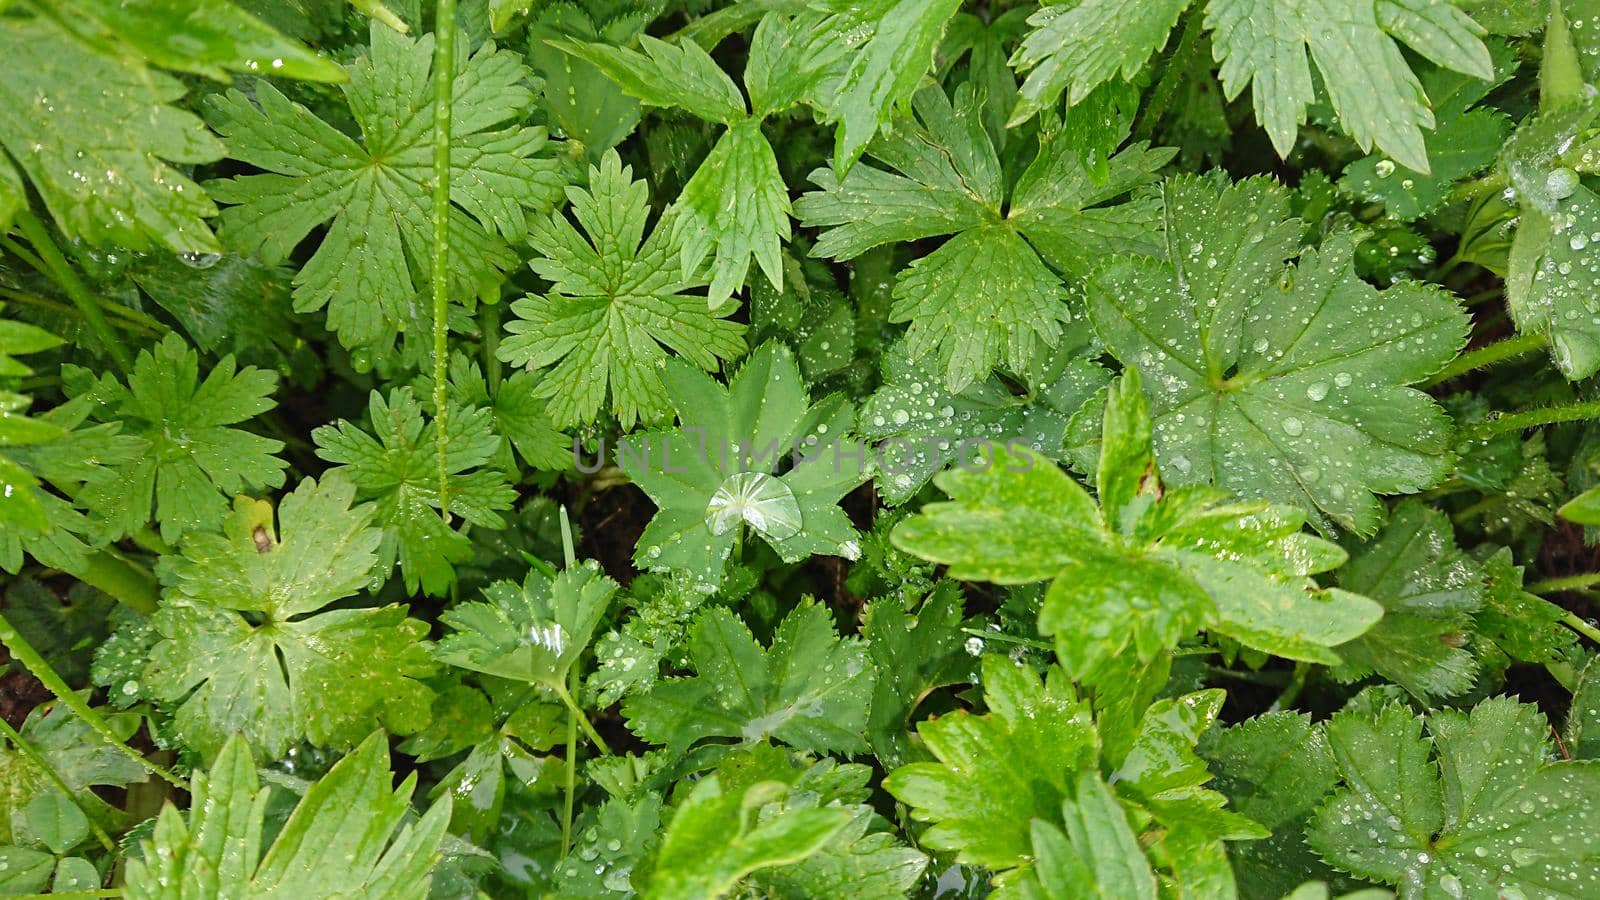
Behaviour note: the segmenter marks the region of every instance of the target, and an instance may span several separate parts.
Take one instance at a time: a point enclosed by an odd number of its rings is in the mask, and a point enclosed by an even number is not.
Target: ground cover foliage
[[[1600,3],[1588,0],[499,0],[0,0],[0,720],[0,893],[138,897],[1155,898],[1596,898],[1600,889],[1600,393]]]

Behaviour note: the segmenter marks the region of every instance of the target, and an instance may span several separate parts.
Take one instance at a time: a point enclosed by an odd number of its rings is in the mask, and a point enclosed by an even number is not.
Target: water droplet
[[[1551,196],[1558,200],[1565,199],[1573,195],[1579,186],[1579,177],[1575,171],[1566,167],[1557,167],[1548,173],[1546,181],[1546,189]]]
[[[1395,170],[1395,163],[1387,159],[1382,159],[1375,166],[1375,174],[1380,178],[1386,178],[1393,174]]]
[[[1281,422],[1284,433],[1292,437],[1302,435],[1304,428],[1303,422],[1295,417],[1291,416],[1286,418]]]

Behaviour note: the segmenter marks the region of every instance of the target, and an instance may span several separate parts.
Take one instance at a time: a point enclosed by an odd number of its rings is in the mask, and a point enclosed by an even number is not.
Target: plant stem
[[[1561,621],[1568,627],[1600,645],[1600,629],[1582,619],[1569,611]]]
[[[1504,339],[1464,353],[1419,387],[1426,389],[1471,371],[1492,366],[1504,361],[1541,349],[1545,346],[1545,337],[1539,334],[1523,334]]]
[[[611,751],[606,743],[596,731],[565,686],[554,686],[554,690],[575,718],[578,725],[589,739],[594,742],[603,755],[611,755]]]
[[[153,615],[158,608],[159,590],[154,575],[105,549],[89,556],[84,567],[68,572],[81,581],[103,592],[137,612],[147,616]]]
[[[1178,44],[1168,61],[1148,103],[1140,113],[1133,134],[1141,141],[1151,137],[1156,127],[1165,115],[1170,104],[1198,46],[1201,32],[1201,15],[1195,11],[1188,18]]]
[[[0,735],[10,740],[24,756],[40,769],[55,786],[60,791],[77,805],[76,793],[61,777],[45,757],[41,754],[0,716]],[[89,813],[89,810],[82,810],[96,838],[107,851],[115,850],[115,844]]]
[[[70,688],[48,663],[14,627],[4,615],[0,613],[0,644],[4,644],[14,658],[30,672],[61,702],[82,719],[100,736],[142,767],[178,788],[187,790],[187,785],[169,771],[149,760],[122,741],[111,728],[108,722],[81,697]]]
[[[1525,590],[1530,593],[1542,595],[1585,589],[1600,583],[1600,572],[1590,572],[1555,578],[1541,580],[1526,586]]]
[[[569,711],[567,727],[565,784],[562,829],[561,858],[565,858],[569,851],[572,819],[575,799],[577,726],[581,713],[569,702]],[[562,689],[561,693],[564,699],[569,699],[566,690]]]
[[[1587,401],[1564,405],[1538,408],[1511,414],[1505,414],[1473,426],[1465,430],[1462,437],[1469,439],[1483,439],[1505,433],[1516,432],[1535,427],[1600,418],[1600,401]]]
[[[171,331],[164,324],[113,302],[107,308],[112,326],[144,337],[159,337]],[[81,318],[81,314],[73,306],[40,296],[0,286],[0,297],[29,306],[49,310],[61,315]],[[0,241],[0,244],[14,244],[9,241]]]
[[[109,324],[99,303],[79,278],[52,239],[45,225],[29,210],[24,209],[16,213],[15,222],[37,253],[47,275],[62,289],[78,308],[90,330],[106,350],[120,371],[125,373],[132,368],[132,356]]]
[[[1308,679],[1311,669],[1311,664],[1303,661],[1297,661],[1295,665],[1290,681],[1280,696],[1269,708],[1269,713],[1291,708],[1303,691]]]
[[[451,124],[456,38],[456,0],[437,0],[435,9],[433,170],[432,215],[434,245],[432,249],[433,379],[439,498],[442,519],[449,522],[448,471],[448,310],[449,304]]]
[[[483,303],[480,310],[480,328],[484,361],[484,372],[488,393],[491,400],[496,399],[503,375],[503,365],[497,354],[498,350],[501,314],[500,303]]]

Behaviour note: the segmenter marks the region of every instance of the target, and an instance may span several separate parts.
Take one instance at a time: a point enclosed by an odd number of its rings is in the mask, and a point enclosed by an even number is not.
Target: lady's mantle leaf
[[[1339,585],[1377,600],[1385,609],[1383,618],[1368,633],[1338,649],[1345,663],[1334,671],[1340,678],[1354,680],[1375,672],[1422,697],[1459,695],[1471,687],[1478,666],[1466,644],[1473,630],[1473,616],[1485,604],[1485,574],[1479,565],[1457,548],[1448,517],[1413,500],[1402,503],[1374,541],[1356,551],[1339,574]]]
[[[739,536],[747,526],[791,563],[818,552],[853,559],[859,554],[858,533],[836,503],[866,478],[865,452],[848,437],[854,414],[836,395],[809,406],[805,385],[791,352],[781,344],[767,343],[752,354],[726,388],[684,363],[669,363],[664,376],[681,423],[677,430],[632,435],[618,448],[619,465],[660,507],[640,538],[633,558],[641,568],[686,570],[708,584],[716,584]]]
[[[1550,762],[1553,752],[1546,720],[1536,707],[1498,696],[1467,711],[1436,710],[1423,719],[1396,704],[1370,712],[1351,707],[1326,723],[1328,739],[1344,783],[1312,820],[1306,839],[1329,863],[1361,877],[1399,886],[1403,897],[1581,897],[1594,895],[1600,857],[1600,764],[1592,761]],[[1424,720],[1432,740],[1422,737]]]
[[[402,734],[425,725],[433,693],[418,680],[435,670],[422,640],[428,628],[396,606],[318,611],[360,589],[374,567],[382,532],[371,526],[372,507],[351,507],[355,485],[330,475],[320,484],[308,478],[280,504],[281,534],[275,533],[270,505],[241,497],[222,534],[195,535],[162,572],[170,588],[154,621],[162,639],[154,646],[144,678],[158,699],[174,707],[174,729],[185,745],[212,757],[237,732],[267,755],[278,756],[294,741],[308,739],[319,746],[348,747],[381,723]]]
[[[1302,224],[1288,217],[1287,193],[1261,178],[1222,188],[1208,179],[1181,176],[1165,184],[1166,260],[1120,256],[1090,278],[1089,310],[1095,329],[1119,361],[1143,374],[1155,417],[1157,451],[1170,481],[1177,484],[1210,483],[1239,494],[1297,505],[1325,532],[1337,526],[1369,534],[1381,520],[1382,506],[1372,494],[1416,491],[1435,483],[1447,470],[1450,425],[1446,415],[1427,395],[1407,387],[1446,364],[1463,345],[1469,320],[1454,299],[1436,288],[1403,282],[1380,293],[1357,278],[1352,267],[1354,240],[1342,234],[1303,254],[1297,268],[1283,267],[1298,251]]]
[[[667,745],[678,753],[701,738],[715,736],[739,737],[752,742],[770,737],[813,752],[859,752],[867,748],[863,736],[876,673],[861,642],[837,637],[826,609],[808,602],[796,608],[781,624],[769,649],[764,652],[738,617],[724,607],[710,609],[695,623],[688,646],[697,676],[662,680],[649,693],[631,699],[624,708],[630,727],[643,739]]]

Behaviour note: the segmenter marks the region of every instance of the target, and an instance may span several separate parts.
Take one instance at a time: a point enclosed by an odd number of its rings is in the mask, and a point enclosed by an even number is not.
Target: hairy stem
[[[1462,436],[1469,439],[1482,439],[1501,434],[1522,431],[1530,428],[1600,418],[1600,401],[1587,401],[1577,403],[1531,409],[1520,413],[1505,414],[1465,429]]]
[[[142,767],[178,788],[186,789],[187,785],[169,771],[148,759],[117,737],[107,721],[81,697],[70,688],[48,663],[14,627],[4,615],[0,613],[0,644],[4,644],[11,656],[39,680],[43,686],[87,724],[100,736]]]
[[[1541,595],[1586,589],[1600,583],[1600,572],[1589,572],[1537,581],[1526,586],[1524,590],[1534,594]]]
[[[132,369],[132,356],[106,318],[99,302],[79,278],[52,239],[46,226],[29,210],[18,211],[15,218],[16,224],[37,253],[45,274],[52,279],[78,308],[90,330],[105,349],[121,373]]]
[[[1523,334],[1504,339],[1464,353],[1420,386],[1424,390],[1471,371],[1489,367],[1543,348],[1545,344],[1545,336],[1537,334]]]
[[[441,515],[447,523],[450,519],[448,489],[448,309],[449,305],[451,125],[456,37],[456,0],[437,0],[435,15],[433,164],[432,207],[433,245],[431,274],[433,327],[433,394],[437,443],[438,492]]]

